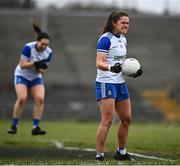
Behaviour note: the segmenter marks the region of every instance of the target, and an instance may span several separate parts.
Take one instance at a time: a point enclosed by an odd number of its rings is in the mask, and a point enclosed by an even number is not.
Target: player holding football
[[[43,79],[42,74],[44,74],[46,70],[47,69],[52,56],[52,50],[48,47],[50,38],[48,34],[49,33],[43,32],[41,30],[33,20],[33,28],[38,35],[37,37],[37,41],[30,42],[26,44],[22,50],[20,61],[15,70],[15,76],[14,80],[16,95],[17,95],[17,99],[14,105],[13,114],[12,124],[10,129],[7,132],[10,134],[15,134],[17,133],[17,129],[18,123],[22,113],[27,99],[28,94],[28,90],[30,92],[34,101],[33,114],[33,124],[32,135],[42,135],[46,134],[46,131],[42,130],[39,126],[40,121],[43,111],[44,107],[44,103],[45,91]]]
[[[117,132],[118,145],[114,158],[118,160],[131,160],[130,155],[126,151],[127,140],[128,134],[129,125],[131,121],[131,105],[127,86],[126,85],[121,70],[121,65],[123,61],[126,57],[127,51],[127,43],[124,34],[126,34],[128,30],[129,26],[129,18],[128,14],[120,11],[111,12],[106,21],[102,30],[100,38],[97,45],[97,52],[96,65],[97,69],[96,86],[96,98],[99,103],[100,109],[101,118],[101,122],[97,132],[96,139],[96,149],[97,151],[96,156],[96,160],[104,160],[104,148],[107,135],[115,114],[115,111],[118,115],[119,119],[119,124]],[[141,69],[132,77],[139,77],[142,73]]]

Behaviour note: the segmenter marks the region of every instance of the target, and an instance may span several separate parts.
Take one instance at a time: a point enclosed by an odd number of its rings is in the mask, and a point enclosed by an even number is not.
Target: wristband
[[[108,67],[108,71],[110,71],[110,70],[112,66],[113,65],[109,65]]]

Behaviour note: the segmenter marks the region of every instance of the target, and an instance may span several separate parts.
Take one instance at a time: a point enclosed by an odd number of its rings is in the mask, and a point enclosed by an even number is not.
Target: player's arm
[[[51,52],[48,57],[48,58],[45,59],[40,61],[34,62],[35,68],[37,71],[43,74],[44,74],[49,65],[50,62],[52,57],[52,52]]]
[[[105,63],[106,57],[108,53],[111,43],[110,39],[107,37],[102,37],[98,42],[97,47],[97,51],[96,66],[97,68],[102,70],[105,71],[110,71],[114,73],[118,73],[121,72],[121,64],[119,63],[114,64],[113,66],[109,64],[107,64]]]
[[[99,70],[100,69],[104,71],[108,71],[109,70],[109,66],[111,65],[106,64],[105,61],[107,55],[105,53],[101,52],[97,52],[96,62],[96,66]]]
[[[24,69],[28,69],[34,67],[34,62],[29,62],[26,60],[21,58],[19,63],[21,68]]]
[[[52,52],[51,52],[48,57],[47,59],[46,57],[46,59],[34,62],[34,64],[36,71],[42,73],[40,74],[44,74],[46,71],[46,70],[48,67],[52,57]]]
[[[107,37],[105,36],[101,38],[100,39],[97,44],[97,53],[96,62],[96,66],[97,68],[103,70],[103,71],[107,71],[109,70],[109,66],[111,65],[105,63],[106,57],[108,53],[111,43],[110,39]]]
[[[42,74],[43,74],[47,71],[44,69],[40,69],[42,68],[38,69],[38,72]]]
[[[29,62],[23,59],[21,59],[20,62],[20,67],[23,69],[35,68],[37,72],[42,73],[40,74],[44,74],[46,70],[47,69],[37,68],[35,67],[35,63],[33,62]]]
[[[31,53],[31,48],[27,45],[25,45],[22,51],[20,61],[19,63],[21,68],[24,69],[28,69],[34,67],[34,62],[30,61]]]
[[[120,73],[122,69],[121,64],[119,63],[113,64],[115,65],[110,65],[105,63],[106,55],[107,54],[101,53],[97,53],[96,63],[96,67],[104,71],[110,71],[114,73]]]

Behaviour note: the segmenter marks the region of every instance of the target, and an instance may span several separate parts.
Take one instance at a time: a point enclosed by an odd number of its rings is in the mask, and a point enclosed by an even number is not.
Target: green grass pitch
[[[153,156],[170,160],[165,160],[151,159],[134,156],[135,161],[115,161],[112,156],[116,148],[116,134],[117,124],[115,121],[111,126],[106,143],[105,161],[101,162],[100,163],[94,160],[95,155],[95,151],[86,151],[87,148],[95,149],[95,140],[97,128],[99,124],[94,122],[85,122],[63,121],[41,121],[41,127],[47,130],[47,135],[43,136],[31,136],[32,122],[21,120],[19,126],[17,135],[8,135],[6,132],[10,125],[10,121],[0,121],[0,164],[4,164],[8,165],[13,164],[22,164],[26,165],[31,164],[50,164],[54,165],[61,164],[67,164],[71,165],[78,164],[88,165],[93,164],[97,165],[102,164],[102,165],[111,164],[139,164],[143,165],[152,164],[164,165],[171,164],[180,164],[180,123],[171,123],[167,122],[161,123],[132,123],[130,127],[128,139],[128,146],[127,148],[128,152],[149,156]]]

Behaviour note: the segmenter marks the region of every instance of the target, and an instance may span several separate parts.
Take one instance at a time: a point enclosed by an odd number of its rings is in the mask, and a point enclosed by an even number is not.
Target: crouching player
[[[33,124],[32,135],[42,135],[46,134],[46,131],[42,130],[39,126],[44,107],[44,103],[45,91],[43,79],[42,74],[44,74],[46,70],[47,69],[52,56],[52,50],[48,47],[50,38],[48,34],[49,33],[43,32],[41,30],[35,22],[33,22],[33,28],[37,34],[37,40],[32,42],[27,43],[22,50],[22,51],[19,63],[16,68],[15,71],[15,77],[14,79],[16,95],[17,95],[17,99],[14,105],[12,123],[11,127],[7,132],[10,134],[16,134],[17,132],[17,127],[27,99],[28,93],[29,92],[30,92],[34,101],[33,112]]]

